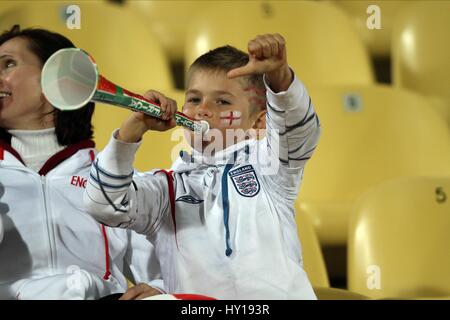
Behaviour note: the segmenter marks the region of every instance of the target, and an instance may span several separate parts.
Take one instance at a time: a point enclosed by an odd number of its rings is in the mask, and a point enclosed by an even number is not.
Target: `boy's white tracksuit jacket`
[[[143,174],[133,174],[132,163],[139,144],[126,144],[113,138],[94,162],[84,199],[87,211],[100,221],[110,226],[128,228],[148,236],[155,246],[166,288],[170,293],[195,293],[222,299],[315,299],[315,295],[302,265],[301,248],[297,234],[294,205],[306,161],[310,158],[316,146],[320,131],[320,125],[305,87],[296,78],[286,92],[273,93],[267,85],[267,137],[260,140],[247,140],[216,153],[213,158],[206,158],[194,151],[192,156],[182,152],[170,172],[156,170]]]
[[[39,173],[27,168],[22,162],[19,154],[5,141],[0,141],[0,215],[3,222],[4,233],[3,240],[0,244],[0,299],[94,299],[114,293],[125,292],[127,288],[126,276],[135,281],[149,283],[157,288],[164,289],[159,273],[159,267],[154,257],[153,247],[143,236],[129,230],[114,229],[102,226],[84,211],[82,197],[87,181],[91,164],[95,156],[92,141],[84,141],[66,148],[49,159]]]

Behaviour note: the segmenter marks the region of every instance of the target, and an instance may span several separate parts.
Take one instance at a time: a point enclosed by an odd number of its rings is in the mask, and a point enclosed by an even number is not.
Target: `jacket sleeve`
[[[305,164],[311,157],[317,145],[320,133],[320,123],[317,114],[316,114],[310,97],[304,85],[295,76],[287,91],[276,93],[271,90],[265,79],[267,103],[266,128],[266,138],[261,141],[263,150],[266,150],[265,155],[270,160],[270,165],[260,169],[262,172],[263,179],[269,184],[277,187],[273,189],[281,196],[292,200],[296,199],[301,178]]]
[[[166,176],[155,172],[143,173],[133,172],[132,162],[140,143],[126,143],[119,141],[115,138],[116,131],[106,147],[98,154],[91,167],[90,176],[83,198],[86,211],[98,221],[111,227],[129,228],[141,234],[150,235],[160,226],[162,220],[170,209],[169,198],[167,191],[168,185]]]
[[[40,278],[32,278],[19,280],[12,284],[10,290],[16,299],[23,300],[92,300],[107,296],[114,293],[122,293],[124,290],[123,286],[113,276],[107,281],[96,275],[76,266],[70,266],[66,273],[50,275]]]
[[[156,256],[155,250],[152,244],[148,241],[144,235],[141,235],[131,230],[127,230],[128,234],[128,246],[126,254],[124,258],[127,267],[126,269],[125,276],[130,280],[136,284],[145,283],[162,292],[166,292],[162,278],[159,262]]]

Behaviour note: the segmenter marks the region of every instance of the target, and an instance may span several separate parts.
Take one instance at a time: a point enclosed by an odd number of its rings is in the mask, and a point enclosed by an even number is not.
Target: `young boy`
[[[155,246],[167,291],[173,293],[195,293],[222,299],[316,299],[302,266],[301,249],[297,235],[294,207],[305,163],[311,156],[318,140],[320,125],[306,90],[288,66],[284,39],[278,34],[259,36],[248,44],[249,55],[229,46],[218,48],[198,58],[188,72],[186,100],[183,110],[190,117],[208,122],[211,130],[199,143],[195,143],[192,155],[182,154],[172,167],[173,172],[155,171],[144,174],[133,174],[132,162],[143,135],[148,130],[165,130],[175,125],[172,116],[176,109],[173,101],[153,91],[145,97],[159,101],[166,115],[164,122],[136,113],[126,120],[94,163],[85,195],[87,210],[99,221],[110,226],[129,228],[146,235]],[[267,137],[258,140],[237,136],[230,137],[228,130],[265,129],[267,120]],[[276,170],[265,170],[255,158],[269,160],[277,165]],[[188,132],[186,137],[195,141],[194,133]]]

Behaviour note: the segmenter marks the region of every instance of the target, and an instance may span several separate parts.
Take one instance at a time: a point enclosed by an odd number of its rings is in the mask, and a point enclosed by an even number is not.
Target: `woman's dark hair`
[[[74,111],[62,111],[54,109],[55,132],[57,137],[58,143],[63,146],[70,145],[93,137],[93,129],[91,121],[95,105],[92,101],[82,108]],[[15,25],[8,31],[6,31],[0,35],[0,45],[11,39],[18,37],[25,38],[28,42],[28,48],[39,58],[43,65],[52,54],[63,48],[76,47],[71,41],[62,35],[43,29],[33,28],[29,28],[21,30],[19,25]],[[9,133],[4,128],[0,128],[0,139],[8,141],[10,137]]]

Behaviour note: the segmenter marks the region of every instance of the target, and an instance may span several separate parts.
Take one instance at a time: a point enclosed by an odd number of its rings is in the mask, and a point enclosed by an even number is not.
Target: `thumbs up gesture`
[[[249,41],[248,46],[249,61],[246,65],[229,71],[227,75],[229,78],[233,78],[255,74],[265,74],[270,87],[274,92],[286,91],[293,80],[293,75],[288,65],[287,60],[286,47],[284,38],[278,34],[267,34],[265,35],[258,36],[254,39]]]

